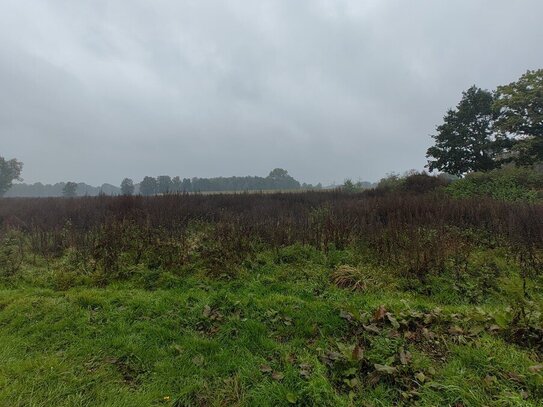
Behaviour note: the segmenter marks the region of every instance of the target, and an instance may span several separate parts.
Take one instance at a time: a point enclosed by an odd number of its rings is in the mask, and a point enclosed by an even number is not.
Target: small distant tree
[[[190,178],[184,178],[182,182],[182,188],[183,192],[191,192],[192,190],[192,183]]]
[[[358,189],[351,179],[345,179],[345,180],[341,188],[343,191],[348,192],[354,192]]]
[[[164,175],[162,176],[158,176],[157,181],[157,190],[159,194],[166,194],[170,192],[171,192],[172,184],[172,180],[170,176]]]
[[[280,168],[274,168],[269,174],[267,178],[268,183],[268,187],[272,189],[299,189],[301,186],[299,182],[295,180],[292,176],[289,175],[287,170]]]
[[[146,176],[141,182],[140,185],[140,193],[145,196],[151,196],[156,194],[157,192],[157,180],[153,177]]]
[[[496,139],[492,130],[493,116],[493,106],[494,98],[491,92],[473,86],[463,93],[461,100],[455,109],[450,109],[444,117],[444,122],[437,129],[437,134],[432,136],[436,144],[427,150],[428,166],[430,171],[438,170],[459,176],[472,171],[488,171],[496,168],[499,164],[496,159],[505,146],[503,140]]]
[[[270,179],[277,180],[281,180],[289,176],[288,171],[284,169],[280,168],[275,168],[269,173],[268,178]]]
[[[0,156],[0,197],[4,195],[12,186],[15,180],[21,181],[22,180],[20,176],[23,167],[23,163],[15,159],[7,160],[3,157]]]
[[[77,196],[77,190],[78,184],[70,181],[65,184],[62,191],[64,197],[73,197]]]
[[[496,129],[506,136],[513,137],[512,160],[518,165],[532,165],[539,162],[543,162],[543,69],[533,71],[528,71],[517,81],[497,88],[494,106],[498,113],[498,117],[495,124]]]
[[[132,179],[128,178],[124,178],[121,184],[121,191],[123,195],[128,196],[129,196],[133,195],[135,188],[134,184]]]
[[[179,176],[175,176],[171,181],[171,191],[175,193],[178,193],[182,191],[182,182]]]

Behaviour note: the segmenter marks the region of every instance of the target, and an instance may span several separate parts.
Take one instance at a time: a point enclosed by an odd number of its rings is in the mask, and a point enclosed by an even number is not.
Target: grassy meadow
[[[538,406],[543,404],[543,281],[541,269],[543,207],[536,203],[510,203],[489,199],[454,199],[437,192],[344,193],[335,191],[277,194],[51,199],[5,199],[0,202],[1,237],[0,272],[0,406],[379,406],[402,405],[433,406]]]

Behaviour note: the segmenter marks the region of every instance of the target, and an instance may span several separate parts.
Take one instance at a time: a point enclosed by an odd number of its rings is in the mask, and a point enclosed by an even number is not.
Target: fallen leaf
[[[455,325],[455,326],[450,327],[448,331],[450,334],[459,335],[464,333],[462,332],[464,332],[462,328]]]
[[[378,309],[375,312],[373,318],[376,322],[377,321],[383,320],[387,312],[384,306],[385,305],[380,305]]]
[[[396,368],[391,366],[378,364],[374,364],[374,367],[378,373],[379,372],[389,374],[394,374],[397,370]]]
[[[378,334],[382,331],[374,324],[369,324],[371,325],[363,325],[363,327],[366,331],[371,332],[377,334]]]
[[[354,315],[352,313],[342,310],[340,312],[340,317],[350,322],[354,319]]]
[[[363,350],[359,345],[355,345],[352,352],[351,358],[356,361],[361,361],[363,358]]]
[[[272,372],[272,368],[268,365],[264,364],[260,366],[260,371],[263,373],[270,373]]]
[[[402,365],[407,365],[411,360],[412,356],[410,352],[409,351],[405,351],[403,347],[401,349],[400,347],[399,358]]]
[[[283,379],[284,378],[284,374],[276,371],[272,373],[271,377],[275,380],[279,381]]]
[[[389,313],[387,313],[386,316],[387,318],[394,328],[398,329],[400,326],[399,322]]]
[[[501,330],[501,327],[499,325],[493,324],[491,325],[490,325],[488,329],[490,330],[488,331],[495,332]]]

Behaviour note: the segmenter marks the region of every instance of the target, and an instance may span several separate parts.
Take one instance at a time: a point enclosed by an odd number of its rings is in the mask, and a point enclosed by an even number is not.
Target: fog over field
[[[117,185],[125,175],[138,180],[149,174],[174,174],[203,177],[238,175],[266,175],[271,168],[283,167],[298,180],[314,183],[342,182],[346,177],[375,181],[387,172],[423,167],[430,135],[448,107],[456,105],[460,92],[473,84],[489,89],[515,80],[527,70],[543,66],[541,49],[543,4],[540,0],[512,1],[341,1],[144,1],[5,1],[0,6],[0,142],[3,156],[16,157],[25,163],[24,182],[56,183],[67,178],[96,185],[106,182]]]

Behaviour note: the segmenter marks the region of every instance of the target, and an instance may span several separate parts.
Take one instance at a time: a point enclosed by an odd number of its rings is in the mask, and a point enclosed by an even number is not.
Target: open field
[[[385,406],[392,405],[451,406],[535,406],[543,404],[543,297],[542,293],[543,207],[539,204],[506,203],[488,199],[454,200],[438,192],[429,194],[370,192],[365,193],[315,192],[281,194],[211,195],[62,199],[5,199],[0,201],[1,242],[0,251],[0,405],[11,406],[289,406]]]

